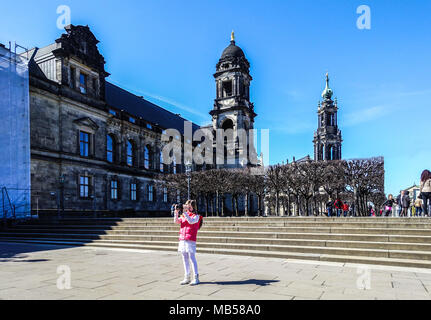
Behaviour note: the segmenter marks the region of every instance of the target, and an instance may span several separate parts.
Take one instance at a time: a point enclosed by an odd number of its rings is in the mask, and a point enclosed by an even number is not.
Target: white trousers
[[[183,252],[182,255],[185,273],[186,276],[190,275],[190,261],[191,259],[194,274],[197,275],[198,275],[198,270],[196,258],[194,253]]]

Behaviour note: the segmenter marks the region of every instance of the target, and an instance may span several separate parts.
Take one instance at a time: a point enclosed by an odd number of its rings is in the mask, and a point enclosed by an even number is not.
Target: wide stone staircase
[[[197,253],[206,253],[272,257],[288,259],[313,260],[352,263],[431,268],[431,218],[350,218],[252,217],[228,217],[222,218],[206,217],[202,229],[198,232]],[[55,244],[63,245],[174,251],[177,250],[179,226],[173,223],[173,218],[98,218],[69,218],[58,221],[40,220],[20,224],[0,232],[0,242],[9,242]]]

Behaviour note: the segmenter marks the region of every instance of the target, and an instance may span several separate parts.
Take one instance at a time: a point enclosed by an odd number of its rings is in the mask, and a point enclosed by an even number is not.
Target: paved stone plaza
[[[67,247],[47,245],[7,243],[0,243],[0,299],[149,299],[240,299],[280,299],[284,300],[303,299],[431,299],[431,270],[380,266],[370,266],[368,271],[362,266],[347,264],[304,261],[289,261],[281,259],[207,254],[197,254],[200,271],[201,284],[195,287],[178,285],[183,277],[182,263],[177,253],[173,252],[132,250],[128,249],[107,249],[84,247]],[[64,269],[70,268],[71,276],[71,288],[60,290],[57,286],[58,278],[64,276]],[[371,289],[358,289],[362,286]]]

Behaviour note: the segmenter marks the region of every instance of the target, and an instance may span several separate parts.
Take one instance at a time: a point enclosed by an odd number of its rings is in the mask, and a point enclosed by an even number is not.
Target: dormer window
[[[83,41],[82,43],[81,41],[80,47],[80,51],[84,53],[85,55],[87,52],[87,43]]]
[[[82,94],[86,94],[87,92],[87,75],[82,73],[80,73],[80,91]]]
[[[132,117],[129,117],[129,122],[134,123],[136,123],[136,119]]]
[[[151,130],[152,129],[152,125],[149,123],[147,123],[146,126],[146,128]]]
[[[115,110],[111,109],[110,108],[109,113],[115,116],[117,116],[117,112]]]

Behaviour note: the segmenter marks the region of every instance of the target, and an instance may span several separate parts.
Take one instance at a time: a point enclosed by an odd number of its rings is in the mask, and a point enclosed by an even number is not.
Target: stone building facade
[[[217,168],[235,168],[256,165],[257,156],[253,137],[254,119],[257,115],[254,111],[254,105],[250,100],[250,84],[252,80],[249,69],[250,65],[243,51],[235,42],[234,32],[232,30],[230,45],[225,48],[216,66],[216,73],[213,75],[216,83],[216,97],[214,101],[214,106],[210,113],[212,117],[212,130],[222,129],[226,136],[224,143],[225,148],[223,152],[224,155],[223,164],[217,165]],[[227,134],[230,130],[232,135]]]
[[[105,62],[97,47],[98,41],[87,26],[75,26],[71,25],[66,27],[66,33],[49,46],[42,48],[35,48],[29,51],[30,95],[31,175],[32,212],[57,214],[62,213],[124,211],[133,211],[145,213],[161,213],[169,211],[170,203],[178,195],[169,195],[166,190],[156,190],[155,179],[157,174],[165,172],[180,172],[184,170],[180,162],[174,166],[163,165],[161,154],[162,147],[161,136],[164,129],[174,128],[183,133],[185,119],[126,91],[110,83],[106,79],[109,75],[104,68]],[[193,125],[194,131],[199,126]]]

